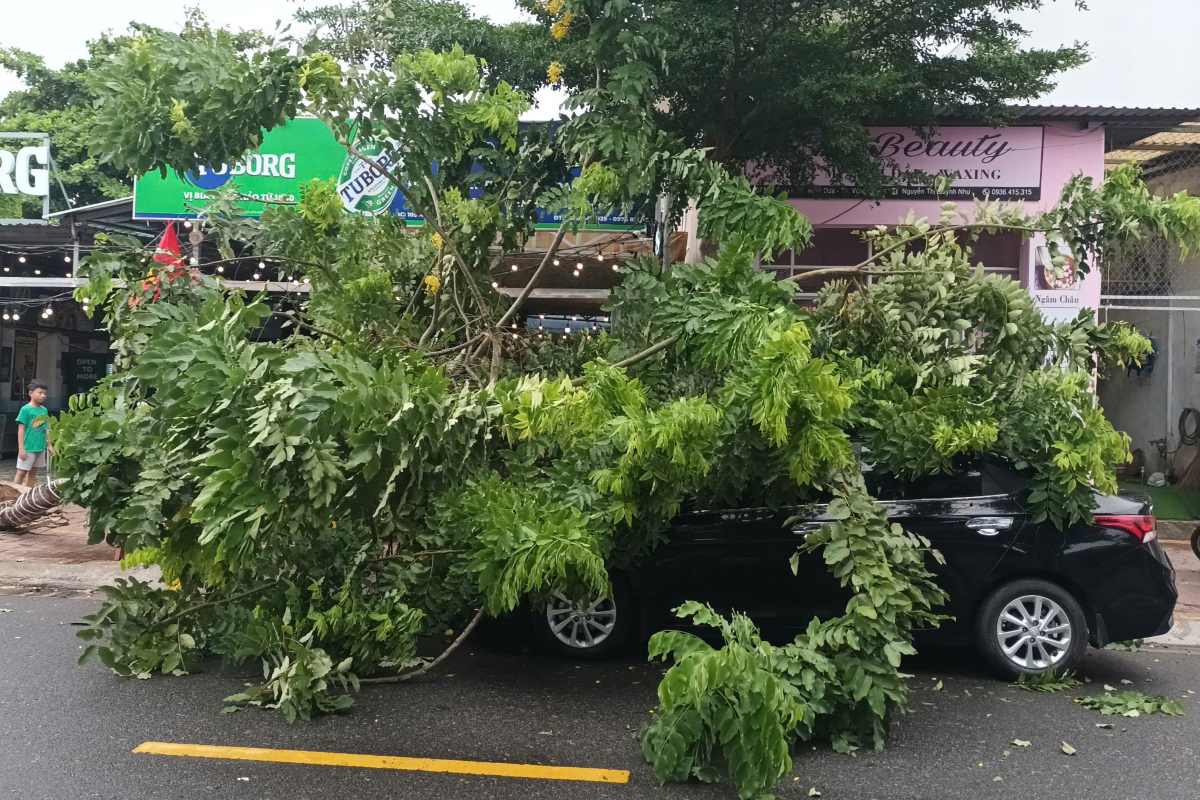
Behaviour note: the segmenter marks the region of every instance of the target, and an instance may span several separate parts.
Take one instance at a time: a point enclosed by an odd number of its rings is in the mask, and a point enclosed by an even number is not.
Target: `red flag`
[[[182,266],[182,253],[173,222],[168,224],[158,244],[153,261],[170,266]]]

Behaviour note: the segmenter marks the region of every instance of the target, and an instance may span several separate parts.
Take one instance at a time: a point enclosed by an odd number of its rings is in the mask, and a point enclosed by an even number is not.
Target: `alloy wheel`
[[[997,619],[995,631],[1000,650],[1011,663],[1025,671],[1044,670],[1054,667],[1069,653],[1073,632],[1069,616],[1062,606],[1052,599],[1044,596],[1031,594],[1017,597],[1006,604]]]
[[[617,614],[616,603],[609,597],[599,598],[589,603],[572,601],[560,593],[555,593],[546,605],[546,621],[550,631],[557,640],[571,648],[588,649],[599,645],[611,636],[616,626]]]

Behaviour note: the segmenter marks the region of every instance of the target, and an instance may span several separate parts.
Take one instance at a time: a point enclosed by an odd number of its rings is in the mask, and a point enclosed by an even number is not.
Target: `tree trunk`
[[[15,500],[0,504],[0,530],[24,527],[38,520],[61,504],[58,488],[64,482],[60,480],[41,485],[23,493]]]

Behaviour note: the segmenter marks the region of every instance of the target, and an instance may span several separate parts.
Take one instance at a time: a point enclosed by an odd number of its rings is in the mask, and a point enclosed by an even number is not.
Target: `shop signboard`
[[[320,119],[298,118],[264,133],[261,147],[230,165],[198,165],[182,174],[173,171],[149,173],[135,180],[133,217],[140,220],[184,220],[198,217],[216,190],[231,187],[241,196],[240,205],[245,217],[258,217],[272,204],[297,204],[303,185],[314,179],[333,179],[347,212],[374,215],[387,213],[404,218],[410,224],[423,225],[424,219],[408,207],[403,194],[374,165],[349,154]],[[383,167],[400,163],[404,155],[383,143],[367,142],[359,144],[359,150]],[[628,217],[601,217],[600,228],[630,229],[644,226]],[[538,212],[538,227],[556,227],[559,221],[555,214]]]
[[[68,396],[87,392],[110,372],[112,361],[112,354],[107,352],[98,353],[92,352],[67,352],[62,355],[65,393]]]
[[[136,179],[134,191],[134,218],[142,220],[167,219],[194,219],[201,213],[217,190],[231,188],[240,196],[240,205],[245,217],[258,217],[272,204],[294,204],[299,202],[303,185],[314,179],[337,179],[339,192],[348,211],[367,214],[393,213],[420,222],[419,217],[406,209],[403,197],[371,165],[348,155],[323,122],[317,119],[300,118],[266,132],[260,148],[243,156],[234,163],[217,165],[199,164],[182,174],[172,171],[165,173],[153,172]],[[382,162],[390,162],[395,156],[372,144],[364,146],[366,153]]]
[[[1031,252],[1028,286],[1034,300],[1046,321],[1053,323],[1065,323],[1073,321],[1084,309],[1094,311],[1098,307],[1100,274],[1094,267],[1087,275],[1081,276],[1076,275],[1076,261],[1064,243],[1058,240],[1048,242],[1046,234],[1036,234],[1028,241]],[[1054,256],[1055,252],[1065,255],[1056,265]]]
[[[895,127],[872,127],[868,129],[871,150],[878,162],[884,179],[884,190],[872,199],[931,200],[967,200],[987,197],[994,200],[1041,200],[1044,129],[1035,125],[999,128],[947,126],[935,129],[926,137],[914,129]],[[850,198],[867,196],[851,180],[818,169],[812,185],[794,193],[799,197],[824,198]],[[948,186],[938,187],[938,182],[948,182]]]
[[[49,134],[45,133],[17,132],[0,132],[0,196],[17,196],[39,198],[43,200],[43,218],[49,213],[51,155]],[[21,220],[0,220],[0,222],[12,222]]]

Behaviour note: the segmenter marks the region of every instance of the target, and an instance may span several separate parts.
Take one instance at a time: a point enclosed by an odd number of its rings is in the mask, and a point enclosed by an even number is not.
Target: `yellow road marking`
[[[630,776],[629,771],[497,762],[486,762],[296,750],[202,745],[147,741],[136,747],[133,753],[186,757],[343,767],[351,767],[549,780],[576,781],[627,784]]]

